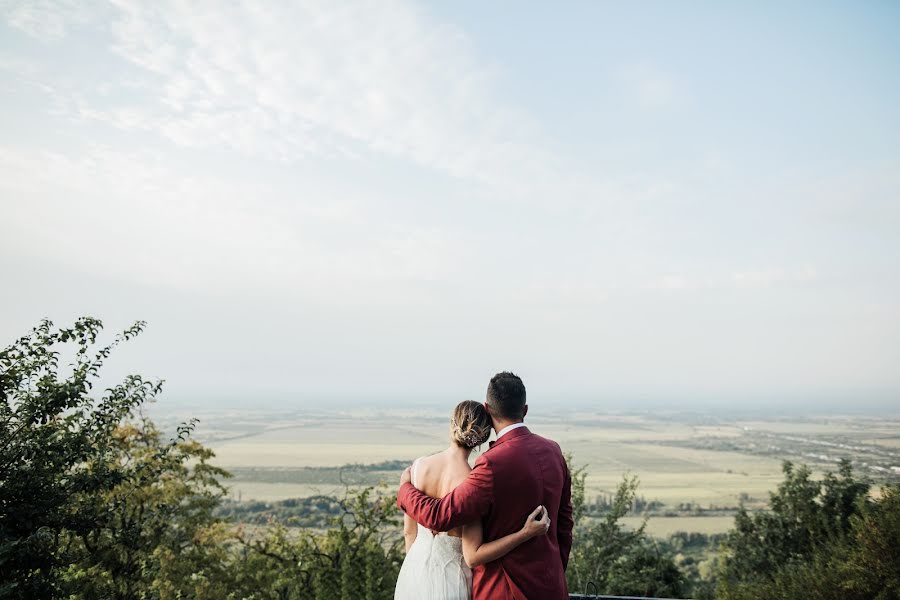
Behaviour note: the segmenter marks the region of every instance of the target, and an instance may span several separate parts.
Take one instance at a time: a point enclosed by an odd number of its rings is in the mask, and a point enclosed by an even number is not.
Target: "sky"
[[[109,336],[141,318],[149,323],[144,335],[120,348],[107,365],[110,378],[134,372],[167,380],[164,402],[315,407],[351,402],[385,406],[481,399],[491,374],[509,369],[523,376],[531,403],[600,406],[900,406],[900,36],[900,5],[895,2],[408,2],[404,1],[184,2],[0,0],[0,342],[9,344],[45,317],[62,326],[85,314],[102,318]]]

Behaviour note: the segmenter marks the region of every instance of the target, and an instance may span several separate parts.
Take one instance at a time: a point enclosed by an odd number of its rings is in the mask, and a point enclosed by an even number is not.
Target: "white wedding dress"
[[[417,535],[406,556],[399,573],[394,596],[395,600],[470,600],[472,595],[472,571],[465,563],[462,551],[462,540],[458,537],[449,536],[445,533],[434,534],[427,528],[418,523]],[[412,464],[411,483],[419,490],[416,479],[417,460]]]

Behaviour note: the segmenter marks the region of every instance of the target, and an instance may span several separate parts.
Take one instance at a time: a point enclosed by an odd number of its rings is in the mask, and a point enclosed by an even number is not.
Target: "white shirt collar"
[[[526,425],[522,422],[518,422],[520,423],[515,423],[507,426],[500,430],[497,434],[497,439],[499,439],[508,432],[521,427],[523,427]]]

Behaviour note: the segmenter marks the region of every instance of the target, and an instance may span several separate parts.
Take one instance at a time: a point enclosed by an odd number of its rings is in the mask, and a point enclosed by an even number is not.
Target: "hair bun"
[[[472,449],[484,443],[490,435],[491,427],[491,421],[482,405],[473,401],[464,401],[457,406],[451,419],[451,437],[456,444],[468,449]]]

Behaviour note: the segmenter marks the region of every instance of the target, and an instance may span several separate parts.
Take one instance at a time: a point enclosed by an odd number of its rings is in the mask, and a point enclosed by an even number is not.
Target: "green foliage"
[[[568,585],[571,592],[622,595],[632,595],[666,597],[679,597],[684,586],[683,577],[670,555],[664,553],[645,532],[645,523],[633,531],[626,528],[619,522],[633,506],[639,479],[626,475],[616,492],[610,511],[599,521],[585,525],[577,524],[573,548],[567,572]],[[576,487],[573,476],[573,506],[584,507],[584,478],[582,469],[580,475],[581,483]]]
[[[730,581],[746,581],[767,576],[790,564],[807,562],[820,545],[841,540],[849,532],[851,517],[861,510],[869,489],[868,483],[854,478],[849,462],[842,461],[837,475],[828,473],[821,482],[812,479],[810,471],[806,466],[795,467],[790,461],[783,464],[785,479],[770,496],[770,509],[751,515],[742,507],[735,520],[735,526],[725,543],[726,555],[721,576]]]
[[[575,469],[573,455],[567,452],[564,456],[570,474],[571,482],[571,498],[573,509],[573,520],[576,526],[580,523],[585,510],[585,485],[587,473],[587,467],[585,464]]]
[[[723,533],[711,534],[681,531],[670,534],[665,541],[659,542],[664,551],[673,556],[673,560],[682,573],[686,581],[686,596],[698,600],[710,600],[714,597],[715,589],[715,575],[717,571],[717,559],[716,549],[728,535]]]
[[[878,600],[884,600],[900,598],[900,483],[881,488],[881,499],[871,505],[865,505],[860,514],[852,518],[852,541],[849,556],[842,566],[841,571],[846,577],[845,589],[860,597],[864,596]]]
[[[101,366],[116,345],[137,335],[145,324],[138,322],[118,336],[110,345],[90,353],[103,326],[97,319],[81,318],[70,328],[54,330],[51,322],[45,320],[29,334],[0,352],[0,569],[5,575],[0,597],[52,597],[60,594],[60,568],[72,562],[71,547],[63,541],[70,537],[87,535],[94,529],[98,513],[113,507],[98,507],[74,498],[97,498],[126,483],[125,474],[110,462],[117,451],[114,430],[137,406],[151,399],[160,391],[160,382],[148,382],[137,376],[129,376],[122,383],[106,390],[98,401],[89,395]],[[68,349],[73,363],[60,368],[61,349]]]
[[[402,559],[399,514],[395,506],[395,497],[387,496],[375,497],[373,487],[355,492],[349,492],[340,502],[343,511],[332,521],[332,528],[321,534],[305,530],[293,533],[277,523],[266,528],[258,540],[244,531],[239,535],[243,548],[232,570],[236,575],[231,587],[241,597],[265,599],[310,600],[356,599],[391,600]]]
[[[219,481],[228,474],[210,465],[212,452],[190,438],[194,422],[179,427],[176,439],[167,442],[138,409],[158,394],[162,386],[131,375],[96,401],[89,395],[104,360],[116,345],[140,332],[144,323],[136,324],[98,352],[90,354],[102,327],[99,321],[85,317],[69,329],[54,331],[47,321],[0,353],[0,573],[0,598],[121,598],[174,599],[391,598],[402,558],[399,516],[392,497],[375,497],[373,487],[346,495],[326,532],[292,532],[278,525],[266,526],[258,540],[215,515],[224,493]],[[58,364],[70,344],[73,363],[62,370]]]
[[[883,488],[880,500],[867,500],[868,483],[853,478],[849,464],[842,462],[837,475],[827,474],[821,482],[812,481],[805,466],[795,470],[791,464],[785,464],[785,480],[772,497],[771,509],[753,516],[739,515],[736,528],[730,535],[726,545],[727,553],[716,594],[720,600],[746,600],[758,598],[808,598],[814,600],[884,600],[900,598],[900,484]]]
[[[72,562],[66,572],[71,578],[70,593],[72,597],[134,598],[139,597],[174,597],[174,591],[196,587],[193,582],[217,570],[209,557],[228,536],[212,514],[224,491],[218,480],[227,473],[207,463],[213,453],[195,441],[186,439],[186,430],[175,444],[164,444],[159,433],[148,419],[141,419],[135,423],[125,423],[112,433],[117,444],[115,454],[107,457],[107,468],[119,472],[122,483],[106,493],[75,496],[71,501],[92,523],[90,530],[82,534],[64,536],[73,549]],[[91,574],[89,579],[78,581],[83,574]]]
[[[275,502],[259,501],[246,501],[240,502],[227,499],[223,499],[215,511],[216,516],[226,520],[263,526],[273,521],[292,527],[316,528],[321,529],[329,527],[334,517],[343,512],[339,498],[332,496],[317,495],[304,498],[291,498]]]

